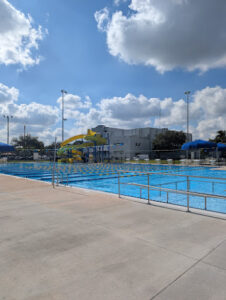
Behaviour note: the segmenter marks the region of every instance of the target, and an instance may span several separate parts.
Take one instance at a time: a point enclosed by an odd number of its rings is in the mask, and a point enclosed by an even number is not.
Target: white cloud
[[[40,60],[40,56],[34,56],[32,52],[38,49],[38,41],[43,40],[44,34],[41,26],[38,26],[38,28],[34,28],[32,24],[33,22],[31,16],[25,16],[22,12],[18,10],[14,7],[6,0],[0,0],[0,39],[1,43],[0,52],[0,64],[10,65],[11,64],[20,64],[24,67],[33,65],[38,64]]]
[[[217,86],[215,87],[207,87],[199,91],[196,91],[193,96],[190,100],[189,108],[190,112],[189,116],[190,122],[190,127],[195,137],[205,138],[209,138],[214,136],[217,130],[226,130],[226,89]],[[163,115],[161,119],[159,124],[159,120],[156,120],[155,125],[158,126],[158,125],[165,127],[165,126],[174,127],[179,126],[186,130],[186,101],[182,99],[172,103],[171,109],[169,111],[168,115]]]
[[[23,134],[23,127],[25,123],[28,128],[30,133],[38,136],[42,136],[44,132],[48,131],[52,127],[56,125],[59,119],[59,108],[54,106],[46,105],[36,102],[32,102],[28,104],[17,104],[19,92],[16,88],[12,87],[10,88],[0,82],[0,123],[4,128],[2,129],[4,133],[6,130],[6,121],[3,116],[6,115],[13,116],[10,122],[10,130],[13,136]]]
[[[84,133],[87,129],[101,124],[112,127],[125,128],[148,127],[148,126],[159,127],[166,127],[170,129],[182,130],[186,131],[187,105],[185,99],[180,99],[174,102],[172,98],[158,99],[160,98],[148,98],[142,95],[137,96],[129,94],[124,97],[115,97],[108,99],[103,99],[98,103],[96,107],[91,107],[88,112],[82,112],[76,109],[75,116],[75,127]],[[189,102],[190,114],[189,113],[190,126],[190,130],[193,134],[194,138],[209,138],[214,136],[217,130],[225,130],[226,126],[226,89],[219,87],[208,87],[194,93]]]
[[[122,3],[125,3],[129,0],[114,0],[114,4],[117,6],[118,6]]]
[[[217,3],[212,0],[166,0],[131,0],[129,7],[129,12],[126,16],[121,10],[114,12],[111,17],[107,8],[106,8],[95,13],[98,29],[106,31],[107,43],[110,53],[115,56],[130,64],[142,64],[155,67],[160,73],[169,70],[180,67],[189,70],[200,70],[203,72],[211,68],[226,67],[226,37],[225,33],[226,19],[226,4],[225,0],[218,0]]]
[[[106,7],[101,10],[94,13],[96,14],[94,15],[97,22],[98,29],[101,31],[103,31],[107,30],[107,27],[109,19],[109,11]]]
[[[219,130],[225,130],[226,128],[226,116],[222,116],[224,117],[220,117],[209,119],[203,120],[198,123],[197,129],[195,132],[195,136],[203,139],[208,138],[213,138],[216,136],[216,132]]]
[[[71,94],[66,94],[64,97],[64,101],[65,117],[68,118],[75,118],[77,114],[77,110],[86,109],[87,109],[91,108],[92,104],[91,100],[89,96],[86,96],[83,100],[80,96]],[[60,104],[60,109],[62,106],[62,97],[60,97],[57,99],[57,103]]]
[[[170,98],[161,99],[157,98],[148,98],[143,95],[137,96],[128,93],[125,97],[116,97],[99,100],[100,102],[93,106],[89,97],[82,98],[77,95],[69,94],[65,96],[65,116],[70,119],[66,122],[65,134],[65,138],[81,133],[85,133],[87,129],[102,124],[111,127],[122,128],[157,127],[166,127],[170,129],[186,130],[186,113],[187,105],[185,99],[174,100]],[[28,132],[33,135],[37,136],[47,144],[52,142],[56,135],[61,142],[61,123],[60,108],[35,102],[28,104],[21,104],[17,103],[19,92],[17,89],[0,84],[0,96],[3,89],[5,100],[0,103],[0,116],[5,115],[13,115],[13,119],[10,123],[11,132],[11,136],[17,136],[23,133],[23,125],[26,124]],[[191,97],[189,102],[190,114],[190,132],[192,132],[194,138],[201,138],[208,139],[214,137],[217,131],[226,129],[226,89],[217,86],[215,87],[207,87],[194,93]],[[1,129],[0,133],[5,135],[6,125],[6,121],[0,117]],[[61,104],[61,97],[56,102]]]
[[[19,123],[24,122],[25,122],[32,125],[38,125],[43,127],[55,125],[59,118],[59,108],[48,105],[44,105],[36,102],[32,102],[28,104],[22,104],[14,106],[15,114],[14,112],[15,118]]]
[[[18,100],[19,93],[18,89],[17,89],[13,87],[9,88],[9,87],[1,83],[0,84],[0,104],[12,103]]]
[[[108,99],[103,99],[98,103],[96,107],[93,107],[86,113],[77,112],[76,121],[76,125],[81,128],[86,128],[95,126],[100,124],[104,124],[107,126],[126,128],[146,127],[151,125],[151,120],[154,121],[155,117],[158,117],[160,113],[160,107],[161,105],[162,114],[165,114],[171,107],[173,102],[171,98],[167,98],[161,101],[160,99],[156,98],[148,98],[142,95],[138,97],[128,93],[125,97],[115,97]]]

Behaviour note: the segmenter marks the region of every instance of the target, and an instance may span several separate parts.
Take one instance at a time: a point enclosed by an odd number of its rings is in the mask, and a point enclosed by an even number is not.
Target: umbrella
[[[188,142],[182,145],[181,149],[184,150],[195,150],[203,148],[204,149],[208,148],[208,149],[212,148],[216,148],[217,146],[217,144],[216,143],[202,140],[196,140],[192,142]]]
[[[217,144],[217,149],[220,151],[226,151],[226,144],[220,143]]]
[[[0,142],[0,152],[10,152],[15,151],[14,147],[10,145],[3,143]]]

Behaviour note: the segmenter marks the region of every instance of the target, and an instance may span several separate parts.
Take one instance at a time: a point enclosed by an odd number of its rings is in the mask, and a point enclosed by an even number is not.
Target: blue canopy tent
[[[220,151],[226,151],[226,144],[220,143],[217,144],[217,149]]]
[[[216,143],[202,140],[196,140],[192,142],[188,142],[182,145],[181,150],[190,150],[207,149],[212,149],[217,147],[217,144]]]
[[[0,142],[0,153],[3,152],[11,152],[15,151],[14,147],[10,145],[3,143]]]

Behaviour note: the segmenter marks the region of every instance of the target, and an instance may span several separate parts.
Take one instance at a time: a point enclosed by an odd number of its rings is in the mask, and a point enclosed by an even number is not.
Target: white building
[[[96,127],[91,129],[100,134],[108,140],[108,144],[110,145],[110,149],[109,158],[118,159],[127,159],[125,158],[131,159],[136,156],[141,155],[147,155],[149,156],[153,147],[152,144],[154,139],[157,134],[164,132],[168,130],[167,128],[160,129],[156,128],[146,128],[126,129],[122,129],[107,127],[103,125],[99,125]]]

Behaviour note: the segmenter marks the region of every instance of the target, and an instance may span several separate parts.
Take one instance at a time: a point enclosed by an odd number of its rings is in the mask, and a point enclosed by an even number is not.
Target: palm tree
[[[217,134],[213,141],[217,143],[226,143],[226,131],[224,130],[221,130],[217,131]]]

